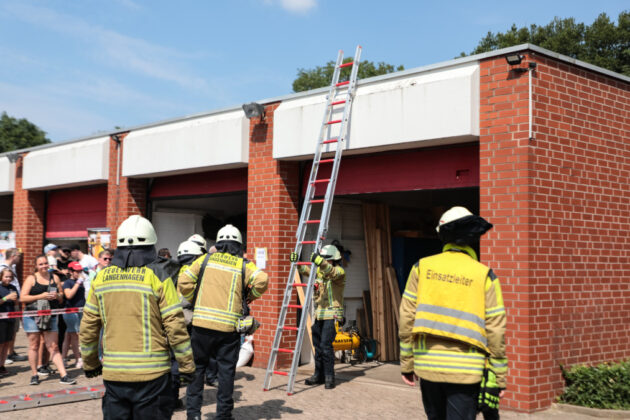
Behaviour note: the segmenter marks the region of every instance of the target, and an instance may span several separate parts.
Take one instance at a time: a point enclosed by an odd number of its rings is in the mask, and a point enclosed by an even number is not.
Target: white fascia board
[[[109,155],[110,137],[102,137],[95,139],[71,143],[29,152],[24,158],[23,169],[23,182],[22,187],[29,190],[46,189],[52,189],[103,183],[108,180],[109,170]]]
[[[418,147],[423,145],[450,144],[473,140],[479,136],[479,65],[475,62],[445,69],[440,69],[405,75],[398,78],[381,80],[358,86],[350,123],[350,135],[344,150],[357,154],[377,151]],[[277,159],[289,159],[313,155],[325,112],[326,92],[282,102],[274,113],[274,127],[273,156]],[[333,130],[325,137],[334,137],[337,133]],[[330,119],[337,119],[341,117],[340,111]]]
[[[130,132],[124,140],[122,174],[129,177],[156,176],[197,172],[202,170],[223,169],[246,166],[248,161],[249,120],[244,117],[243,110],[239,110],[171,123]]]
[[[15,168],[15,163],[10,162],[7,157],[0,157],[0,195],[14,194]]]

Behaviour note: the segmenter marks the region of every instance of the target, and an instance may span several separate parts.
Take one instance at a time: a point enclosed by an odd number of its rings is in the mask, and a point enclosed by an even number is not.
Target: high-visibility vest
[[[488,352],[485,324],[485,281],[488,274],[489,268],[475,260],[467,254],[456,251],[447,251],[439,254],[421,259],[418,265],[419,272],[417,305],[413,333],[420,334],[428,334],[452,339],[471,344]]]

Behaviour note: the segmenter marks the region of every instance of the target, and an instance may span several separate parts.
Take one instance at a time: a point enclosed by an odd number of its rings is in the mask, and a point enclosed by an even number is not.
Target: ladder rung
[[[334,159],[324,159],[319,161],[320,165],[322,163],[329,163],[334,162]]]
[[[303,241],[300,243],[305,244],[316,244],[316,241]],[[323,203],[323,200],[322,201]]]
[[[305,221],[305,223],[310,224],[315,224],[320,223],[321,220],[319,219],[315,220],[309,220]]]
[[[341,118],[340,120],[335,120],[329,121],[325,124],[330,125],[340,123],[342,122]]]
[[[320,180],[316,180],[312,182],[313,184],[320,183],[325,183],[330,181],[330,179],[318,179]]]
[[[340,100],[338,101],[333,102],[332,101],[331,106],[333,106],[346,103],[346,100]]]
[[[296,262],[297,265],[312,265],[312,262]]]
[[[312,204],[319,203],[324,203],[325,200],[323,199],[313,199],[315,200],[310,200],[311,205]]]
[[[287,353],[293,353],[294,351],[295,350],[288,349],[278,348],[277,350],[278,352]]]
[[[339,82],[334,86],[337,86],[338,87],[347,85],[351,82],[348,80],[347,81]]]
[[[306,283],[293,283],[292,286],[295,287],[306,287],[309,285]]]
[[[282,328],[285,330],[294,331],[298,331],[298,328],[296,327],[288,327],[286,326]]]
[[[288,376],[288,372],[278,371],[274,370],[273,373],[278,375],[287,376]]]
[[[321,143],[323,144],[334,143],[338,142],[338,138],[334,138],[332,139],[326,140]]]
[[[353,62],[347,62],[349,63],[344,63],[340,65],[339,64],[339,68],[343,68],[352,66],[355,63]]]
[[[294,304],[288,304],[287,307],[290,308],[302,309],[303,307],[302,305]]]

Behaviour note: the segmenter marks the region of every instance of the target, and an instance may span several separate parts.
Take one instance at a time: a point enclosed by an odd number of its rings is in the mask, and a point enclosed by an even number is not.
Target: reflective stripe
[[[230,266],[224,265],[217,263],[209,262],[206,267],[214,268],[219,270],[226,271],[234,273],[241,274],[241,268],[237,268]]]
[[[139,352],[116,352],[104,350],[103,357],[116,358],[145,358],[149,359],[158,358],[170,359],[169,351],[149,352],[151,353]]]
[[[410,300],[415,303],[417,300],[417,295],[407,290],[405,290],[403,294],[403,297],[408,298],[406,299]]]
[[[172,305],[165,308],[161,309],[161,315],[164,316],[171,312],[177,311],[178,310],[182,308],[182,305],[179,303]]]
[[[87,355],[95,353],[98,351],[98,341],[95,341],[95,342],[87,344],[83,344],[80,346],[80,350],[83,355]]]
[[[232,276],[231,284],[229,294],[229,298],[227,310],[231,312],[233,310],[234,302],[235,292],[237,281],[241,276],[234,273]]]
[[[485,346],[487,346],[487,339],[480,333],[476,331],[466,328],[442,322],[428,320],[422,319],[416,319],[414,323],[414,328],[420,327],[421,328],[428,328],[436,331],[440,331],[448,333],[455,334],[475,340],[481,343]]]
[[[261,296],[262,295],[255,290],[257,289],[252,288],[250,291],[250,292],[253,296],[257,298]]]
[[[417,307],[417,312],[424,312],[447,316],[475,323],[478,326],[482,329],[485,329],[485,321],[478,317],[477,315],[470,313],[454,309],[442,307],[441,306],[426,304],[419,304]]]
[[[173,352],[177,355],[185,355],[192,352],[191,342],[190,341],[186,341],[186,342],[180,344],[172,347]]]
[[[151,328],[150,323],[150,311],[148,299],[146,293],[143,297],[143,347],[145,352],[150,352],[150,332]]]
[[[84,306],[84,311],[90,312],[95,314],[99,314],[98,307],[90,303],[85,302],[87,303]]]
[[[236,320],[241,317],[241,313],[230,312],[218,309],[213,308],[201,307],[197,307],[193,310],[195,314],[203,312]]]
[[[186,270],[185,270],[184,274],[188,276],[189,278],[193,279],[195,283],[198,279],[198,276],[194,274],[188,269]]]
[[[503,313],[505,313],[505,308],[501,306],[501,307],[492,308],[487,310],[486,311],[485,313],[487,317],[488,317],[496,315]]]
[[[259,269],[258,269],[249,277],[248,284],[249,285],[251,285],[255,279],[255,278],[261,270]]]
[[[404,344],[403,342],[400,342],[400,357],[409,356],[413,354],[412,349],[412,345],[408,344]]]
[[[482,354],[473,354],[463,353],[463,354],[451,352],[441,351],[424,350],[414,349],[413,354],[422,357],[424,356],[436,358],[447,358],[462,359],[472,361],[476,361],[480,363],[485,363],[485,356]]]
[[[204,320],[212,321],[231,326],[236,327],[237,325],[238,320],[227,320],[222,318],[194,313],[193,316],[193,320],[197,319]]]
[[[104,361],[102,366],[106,369],[115,370],[124,370],[135,371],[152,369],[159,368],[170,368],[170,360],[158,363],[145,363],[133,361],[128,364],[122,363],[114,364]]]
[[[483,372],[483,368],[484,367],[455,365],[435,364],[421,363],[414,360],[414,367],[425,368],[428,370],[445,371],[452,371],[477,372],[481,374]]]

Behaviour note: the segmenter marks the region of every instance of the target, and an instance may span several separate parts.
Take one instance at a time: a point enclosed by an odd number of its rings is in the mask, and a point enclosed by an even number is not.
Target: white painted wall
[[[0,195],[13,194],[14,190],[15,170],[15,164],[10,162],[7,157],[0,157]]]
[[[477,63],[467,63],[459,66],[403,75],[396,78],[360,85],[357,89],[350,125],[350,137],[345,150],[363,153],[385,149],[418,147],[431,141],[431,145],[471,141],[479,135],[479,67]],[[274,112],[274,131],[273,156],[277,159],[302,157],[313,155],[323,119],[326,100],[325,93],[283,101]]]
[[[51,189],[64,187],[85,185],[101,183],[108,180],[109,160],[109,136],[100,138],[60,145],[30,152],[24,157],[23,172],[23,188],[31,190],[38,189]]]
[[[194,233],[203,233],[202,226],[202,220],[203,216],[200,214],[190,213],[183,211],[163,212],[152,212],[152,223],[156,231],[158,241],[156,245],[156,249],[165,248],[169,249],[173,258],[176,258],[178,248],[180,243],[186,240]]]
[[[247,166],[248,157],[249,121],[241,110],[237,110],[141,129],[130,132],[124,141],[122,172],[123,176],[155,176],[194,172],[213,168],[218,169]]]

